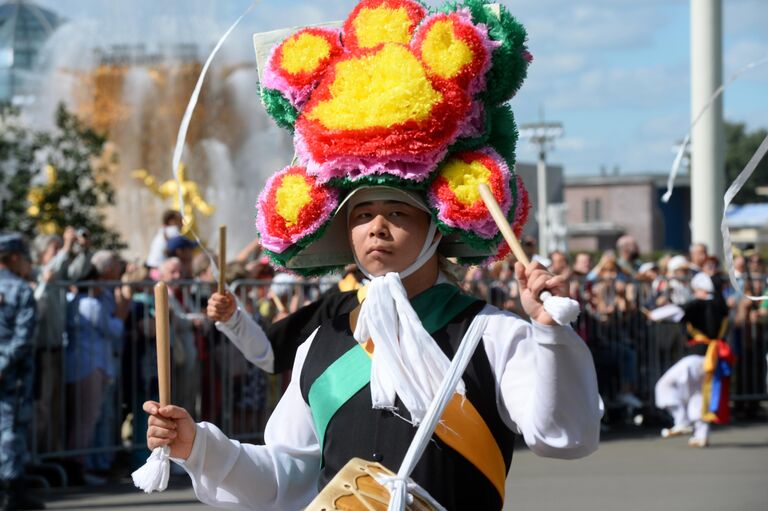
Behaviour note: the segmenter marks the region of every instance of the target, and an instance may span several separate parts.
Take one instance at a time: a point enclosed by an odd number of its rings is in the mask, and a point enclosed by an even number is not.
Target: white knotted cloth
[[[376,347],[372,359],[370,388],[373,408],[395,410],[395,397],[399,396],[411,416],[411,421],[415,426],[421,422],[441,383],[450,366],[450,361],[424,327],[409,300],[398,273],[392,272],[373,278],[368,286],[366,297],[362,304],[354,334],[355,339],[363,345],[370,338]],[[460,379],[454,390],[464,396],[466,387]]]
[[[161,446],[154,449],[144,465],[132,473],[132,478],[135,486],[149,494],[155,491],[161,492],[165,490],[168,484],[170,471],[170,448],[167,446]]]
[[[567,297],[553,296],[549,291],[543,291],[540,296],[544,309],[558,325],[565,326],[575,322],[580,312],[580,307],[577,301]]]

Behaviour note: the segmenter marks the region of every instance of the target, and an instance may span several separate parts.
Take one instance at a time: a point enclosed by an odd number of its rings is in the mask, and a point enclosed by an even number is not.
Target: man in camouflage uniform
[[[0,481],[3,491],[2,510],[31,509],[44,509],[44,504],[33,500],[24,490],[23,475],[27,452],[27,430],[32,412],[33,353],[32,348],[36,306],[32,290],[22,277],[29,269],[29,254],[21,236],[14,233],[0,235]]]

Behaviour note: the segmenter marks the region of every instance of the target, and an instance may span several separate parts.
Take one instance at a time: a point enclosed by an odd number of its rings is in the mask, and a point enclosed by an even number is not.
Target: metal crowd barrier
[[[72,282],[59,284],[59,297],[69,310],[66,336],[37,349],[36,413],[32,423],[31,446],[33,461],[73,458],[91,470],[108,470],[118,453],[130,457],[132,466],[139,467],[148,455],[145,444],[146,416],[140,407],[145,400],[157,398],[153,293],[151,281],[135,283],[103,282],[78,283],[79,299]],[[169,284],[178,306],[171,306],[172,373],[172,400],[187,409],[196,420],[212,421],[233,438],[254,442],[262,441],[265,423],[287,384],[290,375],[269,375],[248,363],[240,353],[203,315],[207,298],[215,289],[214,282],[184,281]],[[609,405],[623,392],[631,391],[651,408],[654,385],[663,372],[680,358],[686,338],[683,324],[649,322],[639,308],[604,310],[597,309],[590,296],[596,290],[582,283],[576,291],[585,308],[574,327],[588,345],[595,359],[601,394]],[[749,315],[730,327],[727,337],[738,358],[732,381],[732,398],[737,404],[768,400],[766,373],[767,338],[765,316]],[[267,325],[283,306],[290,309],[316,299],[333,282],[315,281],[272,286],[279,299],[269,292],[271,281],[242,280],[230,286],[244,310]],[[475,282],[464,288],[495,304],[519,313],[521,309],[514,283]],[[132,292],[131,309],[121,332],[118,323],[96,315],[93,303],[115,293],[119,286]],[[650,291],[647,285],[635,282],[636,304],[647,305]],[[605,294],[615,296],[616,289],[604,288]],[[73,313],[76,305],[80,306],[79,316]]]

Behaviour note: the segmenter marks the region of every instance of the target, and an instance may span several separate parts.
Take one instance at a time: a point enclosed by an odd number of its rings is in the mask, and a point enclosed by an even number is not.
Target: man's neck
[[[439,270],[436,258],[434,260],[430,260],[415,272],[404,279],[402,282],[409,298],[413,297],[435,285],[439,274]]]

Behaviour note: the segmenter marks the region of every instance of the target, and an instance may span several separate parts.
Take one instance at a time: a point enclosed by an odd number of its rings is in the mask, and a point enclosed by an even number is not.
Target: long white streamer
[[[204,80],[211,63],[221,47],[231,33],[248,13],[258,4],[260,0],[255,0],[246,10],[229,28],[219,40],[205,62],[187,106],[181,122],[173,154],[172,163],[173,176],[177,183],[180,209],[180,215],[184,215],[184,202],[183,191],[179,177],[178,170],[192,116],[194,112]],[[167,488],[170,470],[170,450],[167,446],[162,448],[156,448],[142,467],[132,473],[134,484],[147,493],[155,491],[163,491]],[[189,229],[209,259],[217,279],[221,270],[210,252],[206,250],[195,230]]]
[[[419,427],[406,453],[397,475],[386,482],[386,486],[390,491],[391,497],[387,511],[404,511],[408,498],[408,478],[416,466],[429,442],[446,406],[454,394],[463,374],[481,339],[488,322],[488,316],[484,314],[478,314],[468,328],[434,398],[431,402],[422,422]]]
[[[711,107],[714,102],[724,91],[728,87],[742,75],[748,71],[763,65],[768,64],[768,57],[763,58],[750,63],[741,68],[732,75],[729,80],[718,88],[699,112],[691,124],[688,132],[678,150],[668,179],[666,192],[662,197],[662,202],[667,203],[671,197],[674,187],[674,182],[676,178],[683,159],[684,154],[690,142],[692,131],[701,119],[705,112]]]
[[[734,291],[739,289],[733,266],[733,258],[732,245],[728,226],[726,220],[726,212],[732,200],[738,193],[753,173],[768,151],[768,135],[761,144],[744,169],[733,182],[726,192],[724,198],[724,203],[723,216],[721,224],[721,231],[723,238],[724,253],[730,281]],[[744,297],[753,301],[757,301],[768,300],[768,295],[760,297],[745,294]]]
[[[172,158],[172,169],[174,178],[178,185],[180,212],[183,216],[185,203],[178,171],[182,156],[190,123],[200,95],[204,81],[213,60],[224,43],[232,32],[239,24],[261,0],[254,0],[251,4],[227,30],[218,41],[206,60],[193,90],[180,125]],[[214,271],[215,278],[217,279],[221,270],[212,254],[207,250],[194,230],[190,228],[190,231],[204,252],[208,257]]]

